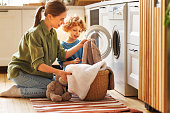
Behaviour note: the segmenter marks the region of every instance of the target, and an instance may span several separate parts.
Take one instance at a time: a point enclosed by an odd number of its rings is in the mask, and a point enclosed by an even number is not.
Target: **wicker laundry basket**
[[[83,99],[89,101],[92,100],[100,100],[104,99],[105,96],[107,92],[108,86],[108,80],[109,70],[101,70],[103,71],[99,71],[95,79],[91,85],[88,93],[85,99]]]

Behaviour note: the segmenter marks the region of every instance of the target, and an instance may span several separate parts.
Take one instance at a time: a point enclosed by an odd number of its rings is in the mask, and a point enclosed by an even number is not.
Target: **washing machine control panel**
[[[125,5],[127,4],[119,4],[121,5],[117,4],[119,5],[109,5],[109,9],[108,7],[109,12],[108,10],[109,19],[125,19],[125,15],[124,17],[125,13],[124,15]]]

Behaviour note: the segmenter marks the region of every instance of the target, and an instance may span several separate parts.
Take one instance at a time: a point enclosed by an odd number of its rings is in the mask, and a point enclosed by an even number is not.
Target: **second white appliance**
[[[111,33],[113,42],[113,53],[112,58],[113,62],[111,66],[111,67],[113,70],[114,74],[115,86],[115,90],[116,90],[125,96],[137,96],[137,90],[133,87],[128,84],[127,79],[127,4],[125,3],[121,3],[123,4],[118,4],[107,6],[109,7],[108,10],[109,10],[108,13],[109,24],[108,29]]]

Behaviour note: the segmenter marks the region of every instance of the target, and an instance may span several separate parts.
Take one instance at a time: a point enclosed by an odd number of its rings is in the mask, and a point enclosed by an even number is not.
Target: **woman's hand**
[[[73,75],[69,72],[63,71],[64,70],[59,70],[56,74],[62,77],[64,81],[65,80],[67,82],[68,82],[67,79],[67,75]]]
[[[43,72],[52,73],[56,73],[54,74],[61,76],[67,83],[67,75],[72,75],[70,74],[72,73],[68,72],[62,70],[56,69],[43,63],[39,65],[38,70]]]

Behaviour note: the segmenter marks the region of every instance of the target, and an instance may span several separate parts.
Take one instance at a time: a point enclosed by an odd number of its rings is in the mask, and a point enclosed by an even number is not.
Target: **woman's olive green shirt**
[[[43,20],[42,20],[39,25],[28,30],[21,40],[19,45],[19,49],[17,53],[15,53],[12,57],[12,59],[8,66],[8,79],[10,79],[18,76],[18,74],[19,70],[33,75],[42,76],[48,78],[52,78],[53,76],[53,74],[52,73],[48,73],[42,72],[37,70],[38,66],[43,63],[48,65],[51,66],[56,59],[57,58],[60,60],[65,61],[65,59],[66,51],[65,51],[60,43],[60,41],[58,40],[56,31],[53,28],[49,31],[46,25]]]

